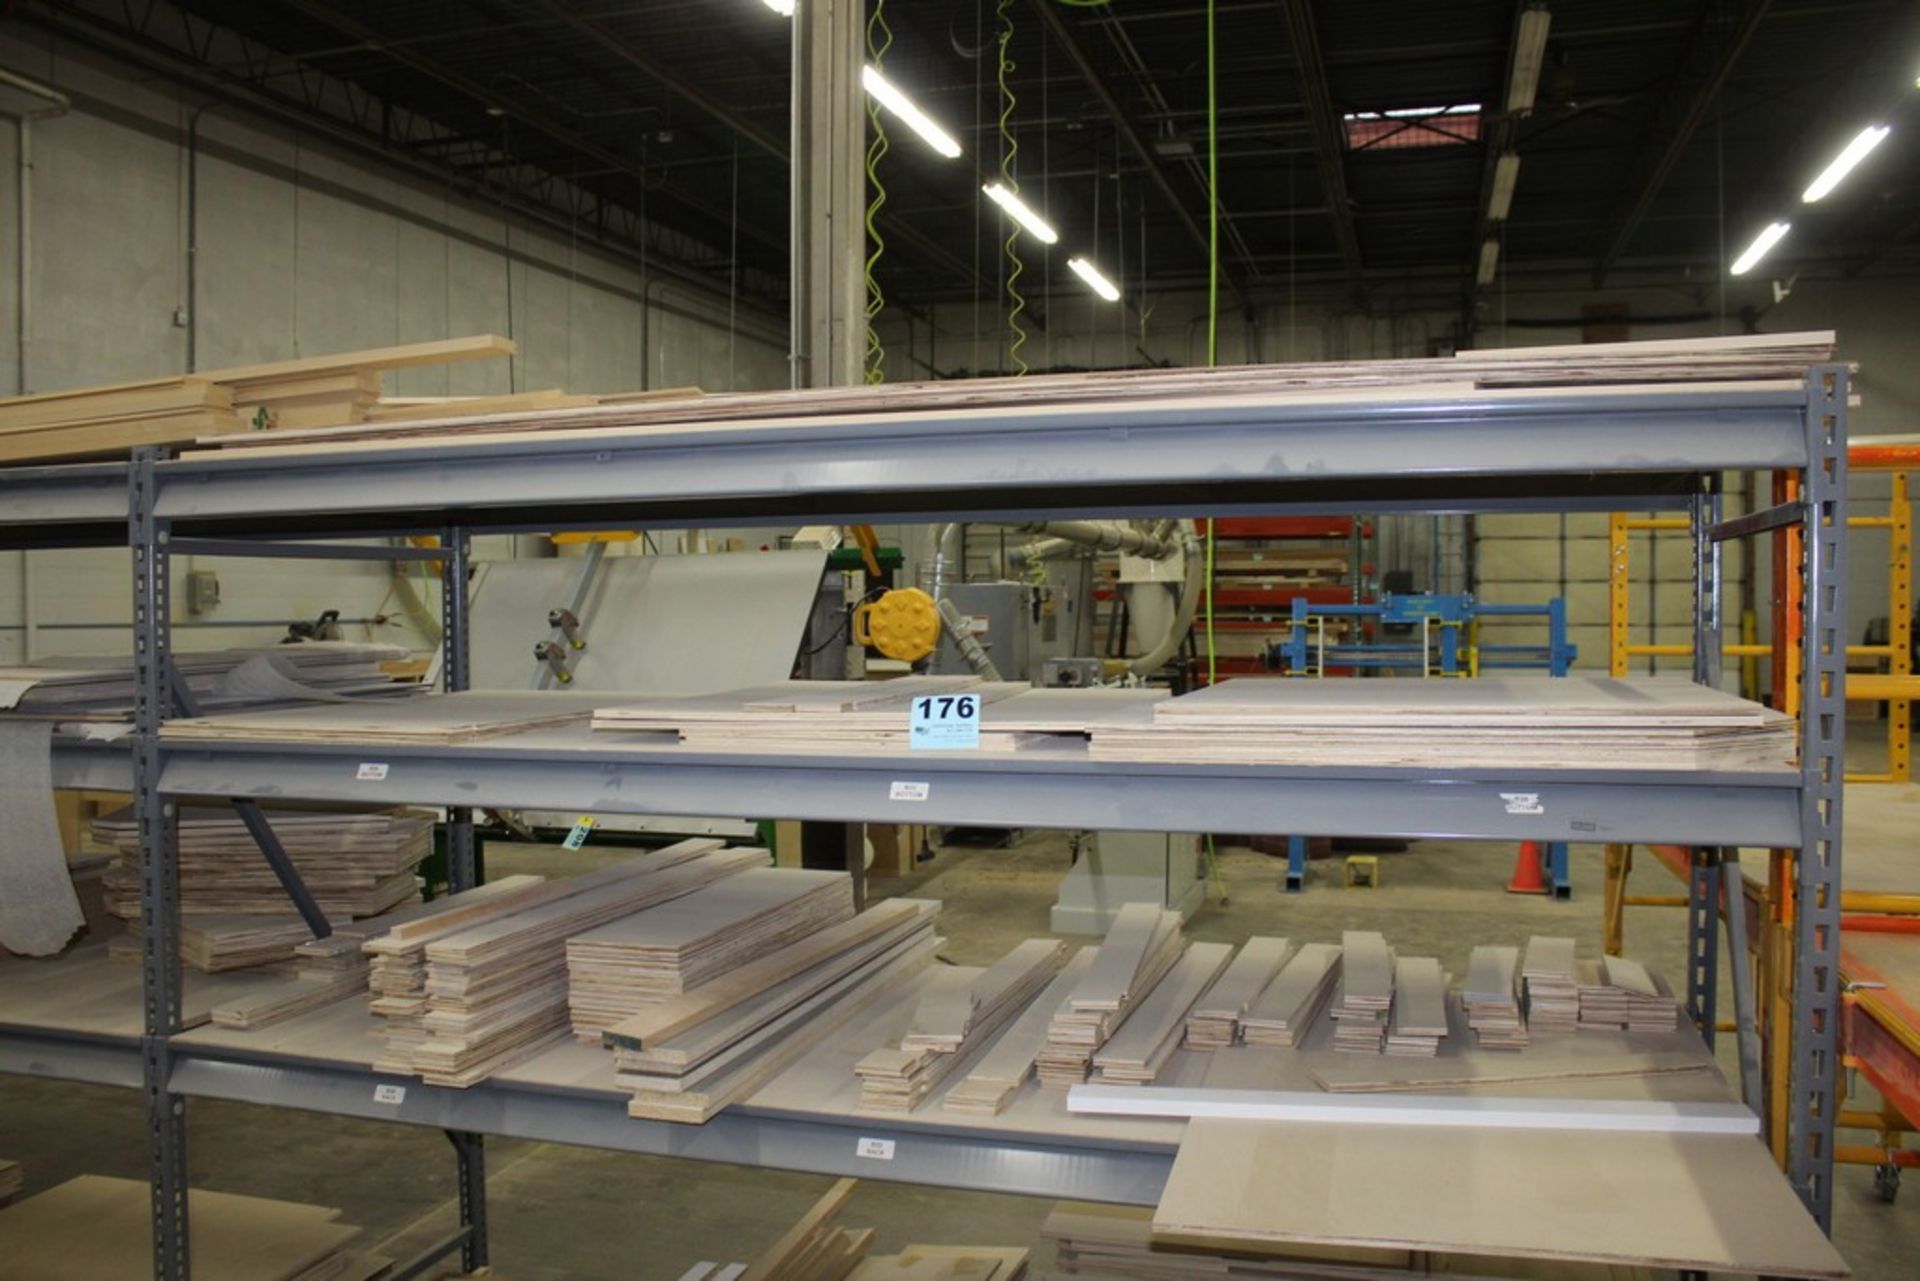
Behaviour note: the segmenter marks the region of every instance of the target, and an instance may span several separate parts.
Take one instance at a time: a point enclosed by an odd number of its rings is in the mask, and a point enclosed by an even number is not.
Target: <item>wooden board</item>
[[[1737,1136],[1586,1133],[1575,1143],[1552,1131],[1201,1121],[1191,1122],[1153,1220],[1156,1239],[1206,1247],[1296,1242],[1577,1260],[1813,1278],[1845,1278],[1848,1267],[1804,1209],[1758,1139]]]
[[[369,705],[350,703],[172,720],[163,725],[162,736],[178,741],[308,741],[408,745],[447,745],[476,741],[532,729],[586,721],[600,695],[570,691],[466,691]]]

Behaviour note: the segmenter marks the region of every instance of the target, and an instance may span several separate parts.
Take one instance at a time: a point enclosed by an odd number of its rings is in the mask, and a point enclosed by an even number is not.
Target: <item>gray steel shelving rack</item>
[[[1005,413],[825,417],[770,428],[536,435],[178,459],[0,471],[0,544],[132,546],[139,709],[132,746],[65,746],[56,755],[56,778],[92,784],[127,776],[143,829],[144,1033],[138,1047],[53,1033],[0,1032],[0,1068],[143,1088],[153,1163],[156,1277],[184,1278],[184,1098],[220,1097],[436,1126],[457,1137],[464,1226],[440,1246],[478,1265],[485,1250],[483,1132],[744,1163],[1070,1197],[1151,1202],[1171,1165],[1171,1150],[860,1124],[858,1128],[735,1110],[700,1128],[630,1121],[612,1104],[492,1082],[464,1092],[411,1084],[400,1106],[373,1102],[372,1076],[175,1043],[181,979],[169,945],[178,919],[170,807],[185,794],[405,801],[452,807],[456,877],[471,878],[470,805],[540,797],[546,807],[890,821],[903,812],[887,790],[906,762],[648,753],[535,733],[472,748],[379,749],[389,768],[377,784],[357,780],[353,746],[224,749],[163,744],[156,731],[170,711],[168,569],[172,554],[386,555],[281,539],[442,534],[450,689],[465,681],[465,553],[472,531],[994,518],[1080,513],[1131,516],[1325,511],[1688,510],[1696,533],[1695,677],[1717,674],[1720,542],[1798,523],[1805,530],[1802,767],[1797,775],[1644,775],[1601,772],[1126,766],[1059,760],[912,759],[909,775],[933,785],[915,820],[1182,830],[1318,830],[1467,838],[1689,843],[1694,849],[1688,1006],[1707,1036],[1713,1035],[1718,888],[1737,876],[1737,844],[1800,850],[1788,1178],[1823,1226],[1831,1206],[1842,768],[1846,369],[1820,365],[1797,390],[1525,392],[1335,404],[1126,405]],[[1789,469],[1805,477],[1800,501],[1721,521],[1718,473]],[[855,1135],[894,1137],[898,1158],[884,1166],[854,1157]],[[1733,966],[1744,1061],[1753,1069],[1751,997]]]

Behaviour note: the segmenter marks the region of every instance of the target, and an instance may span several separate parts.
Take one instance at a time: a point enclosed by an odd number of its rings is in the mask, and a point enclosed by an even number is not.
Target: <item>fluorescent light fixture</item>
[[[1483,242],[1476,277],[1476,284],[1483,287],[1491,284],[1496,273],[1500,251],[1500,241],[1490,238]]]
[[[1058,233],[1042,216],[1021,200],[1019,196],[998,181],[983,185],[984,194],[1002,208],[1023,229],[1045,244],[1055,244],[1058,239]]]
[[[1520,12],[1515,29],[1513,58],[1505,107],[1509,114],[1526,114],[1533,108],[1543,67],[1551,15],[1545,5],[1535,4]]]
[[[1489,199],[1487,215],[1490,221],[1505,221],[1510,212],[1520,166],[1520,158],[1514,151],[1509,150],[1502,153],[1496,160]]]
[[[912,130],[936,152],[949,159],[958,158],[962,153],[961,146],[955,138],[928,116],[911,100],[871,65],[863,66],[862,85],[872,97]]]
[[[1078,276],[1101,298],[1109,302],[1118,302],[1121,296],[1119,289],[1097,268],[1085,259],[1077,256],[1069,259],[1068,266]]]
[[[1835,159],[1820,173],[1803,193],[1802,199],[1806,204],[1819,201],[1834,190],[1847,174],[1871,153],[1890,133],[1890,126],[1874,125],[1864,129],[1852,139]]]
[[[763,0],[764,5],[781,16],[790,17],[794,16],[796,0]]]
[[[1730,274],[1737,276],[1745,274],[1761,261],[1765,256],[1790,230],[1790,223],[1777,221],[1771,223],[1758,234],[1753,241],[1739,256],[1730,267]]]

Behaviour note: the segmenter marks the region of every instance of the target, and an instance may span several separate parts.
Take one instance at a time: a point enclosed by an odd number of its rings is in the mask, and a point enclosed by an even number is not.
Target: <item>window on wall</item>
[[[1482,138],[1483,108],[1477,103],[1346,113],[1343,117],[1345,140],[1349,150],[1382,150],[1477,144]]]

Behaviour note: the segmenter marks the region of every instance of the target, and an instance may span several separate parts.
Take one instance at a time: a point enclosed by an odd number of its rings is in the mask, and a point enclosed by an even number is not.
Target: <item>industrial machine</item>
[[[1269,666],[1292,675],[1319,676],[1331,669],[1412,671],[1425,676],[1469,676],[1486,669],[1541,669],[1553,676],[1565,676],[1579,653],[1568,637],[1565,598],[1554,598],[1543,603],[1492,603],[1478,600],[1474,594],[1383,594],[1377,601],[1317,605],[1303,598],[1293,599],[1288,640],[1270,647]],[[1478,640],[1478,624],[1485,619],[1545,618],[1548,634],[1543,644],[1485,644]],[[1369,628],[1338,628],[1344,619],[1373,625]]]

